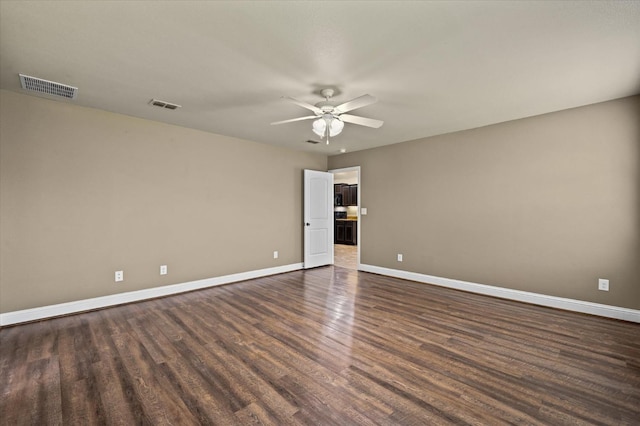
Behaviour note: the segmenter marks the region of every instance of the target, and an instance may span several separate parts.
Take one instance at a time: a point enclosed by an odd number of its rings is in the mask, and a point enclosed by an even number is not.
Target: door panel
[[[327,231],[324,229],[310,229],[311,239],[310,254],[313,256],[317,255],[321,255],[327,253],[328,249],[327,238]]]

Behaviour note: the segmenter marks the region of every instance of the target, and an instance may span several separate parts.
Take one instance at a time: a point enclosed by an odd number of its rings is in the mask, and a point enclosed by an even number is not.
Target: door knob
[[[310,223],[305,223],[306,226],[310,226]]]

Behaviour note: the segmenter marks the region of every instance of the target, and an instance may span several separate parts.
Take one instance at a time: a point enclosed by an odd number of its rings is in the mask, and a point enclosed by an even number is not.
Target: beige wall
[[[327,158],[294,151],[4,91],[0,92],[0,313],[293,263],[302,262],[301,205],[303,168],[327,169]],[[362,217],[362,263],[630,308],[640,308],[640,96],[329,158],[329,169],[362,165],[361,196],[369,215]],[[611,292],[599,292],[596,288],[598,277],[611,279]],[[114,283],[113,272],[123,268],[126,281]],[[168,276],[158,276],[159,264],[169,264]],[[404,254],[404,263],[395,262],[397,252]],[[274,261],[272,251],[279,250],[280,258]]]
[[[369,214],[361,218],[362,263],[497,286],[635,309],[640,309],[640,95],[613,101],[446,135],[337,156],[329,158],[329,169],[361,165],[361,199]],[[610,278],[611,292],[597,291],[597,278]],[[396,262],[396,253],[404,253],[404,263]]]
[[[300,225],[302,210],[302,172],[304,168],[326,170],[326,156],[303,153],[58,102],[2,91],[0,117],[0,222],[1,241],[0,264],[0,313],[247,271],[302,262],[302,231]],[[125,282],[114,283],[114,271],[124,269]],[[169,274],[161,277],[158,270],[161,264],[168,264]],[[273,250],[279,250],[280,259],[273,259]]]

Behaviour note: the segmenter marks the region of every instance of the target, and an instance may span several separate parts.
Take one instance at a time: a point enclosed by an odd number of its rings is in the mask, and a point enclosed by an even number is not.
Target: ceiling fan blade
[[[378,128],[382,126],[384,122],[380,120],[356,116],[348,114],[342,114],[337,117],[343,121],[349,123],[361,125],[374,128]]]
[[[322,114],[322,110],[319,108],[313,105],[306,103],[287,96],[283,96],[283,98],[288,100],[302,107],[310,110],[314,112],[315,114],[320,115]]]
[[[339,105],[334,108],[334,113],[338,113],[340,114],[346,112],[372,104],[378,101],[376,98],[370,95],[366,94]]]
[[[304,117],[303,117],[291,119],[275,122],[270,123],[271,125],[275,125],[293,122],[311,119],[318,118],[318,116],[306,116]]]

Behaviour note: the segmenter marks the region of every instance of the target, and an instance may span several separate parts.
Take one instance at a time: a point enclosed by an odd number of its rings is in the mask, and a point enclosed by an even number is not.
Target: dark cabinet
[[[348,205],[356,206],[358,203],[358,198],[357,194],[358,190],[358,186],[359,185],[355,184],[353,185],[349,185],[349,189],[350,199],[349,198],[350,204]]]
[[[358,186],[357,184],[352,185],[344,184],[334,184],[334,190],[335,206],[356,206],[358,200],[357,196]]]
[[[348,206],[352,205],[351,203],[349,185],[343,185],[341,190],[342,192],[343,206]]]
[[[355,236],[356,236],[357,230],[357,222],[350,221],[345,227],[345,244],[349,244],[353,245],[356,244],[357,240]]]
[[[334,237],[334,244],[340,244],[357,245],[357,221],[349,220],[335,220]]]
[[[339,220],[335,222],[334,243],[337,244],[344,244],[345,242],[345,225],[346,221],[341,221]]]

